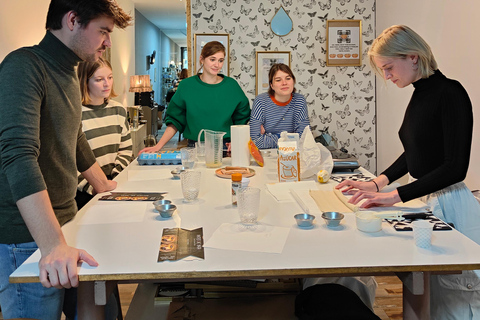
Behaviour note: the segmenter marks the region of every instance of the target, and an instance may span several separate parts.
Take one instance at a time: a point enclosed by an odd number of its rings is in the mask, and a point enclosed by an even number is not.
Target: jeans
[[[62,310],[64,291],[54,288],[45,288],[39,283],[9,283],[9,276],[31,255],[36,251],[37,247],[34,241],[29,243],[13,244],[0,244],[0,305],[2,310],[2,314],[5,319],[16,318],[30,318],[44,320],[49,320],[60,319]]]
[[[65,296],[63,306],[63,312],[65,315],[67,320],[78,320],[77,299],[77,288],[71,288],[69,289],[65,289]],[[109,297],[105,306],[105,320],[115,320],[122,311],[117,307],[118,302],[113,292]]]

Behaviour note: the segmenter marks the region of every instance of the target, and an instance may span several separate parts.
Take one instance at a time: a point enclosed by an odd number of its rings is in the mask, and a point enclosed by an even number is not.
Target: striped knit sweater
[[[120,103],[110,100],[108,104],[104,104],[95,106],[92,105],[82,106],[82,127],[92,151],[93,151],[98,163],[107,177],[112,179],[128,166],[132,159],[132,144],[129,126],[127,118],[126,110]],[[92,194],[92,188],[80,173],[78,173],[78,190]]]
[[[267,93],[262,93],[255,98],[252,109],[250,121],[250,136],[258,148],[262,149],[273,148],[277,148],[278,139],[282,131],[286,131],[290,133],[297,133],[302,134],[304,129],[309,123],[307,105],[304,96],[298,93],[294,93],[291,100],[283,104],[276,101]],[[265,134],[261,135],[261,124],[265,129]]]

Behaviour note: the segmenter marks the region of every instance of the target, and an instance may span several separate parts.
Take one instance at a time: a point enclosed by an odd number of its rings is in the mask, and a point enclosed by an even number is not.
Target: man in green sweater
[[[76,70],[79,60],[96,61],[111,43],[110,34],[115,26],[124,28],[128,26],[132,18],[121,9],[114,0],[52,0],[49,7],[46,24],[47,34],[38,45],[19,49],[9,54],[0,65],[0,303],[4,318],[60,319],[63,296],[63,288],[78,287],[77,262],[83,261],[95,267],[98,263],[86,251],[67,246],[60,227],[76,215],[75,197],[77,182],[77,169],[84,175],[98,193],[113,190],[117,183],[107,180],[95,158],[81,129],[81,98]],[[39,263],[41,284],[9,284],[8,276],[36,250],[38,245],[42,257]]]

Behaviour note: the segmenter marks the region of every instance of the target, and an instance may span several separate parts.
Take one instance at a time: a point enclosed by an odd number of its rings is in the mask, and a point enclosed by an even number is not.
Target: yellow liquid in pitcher
[[[213,168],[219,167],[223,164],[220,162],[221,163],[211,162],[207,162],[206,165],[206,167],[211,168]]]

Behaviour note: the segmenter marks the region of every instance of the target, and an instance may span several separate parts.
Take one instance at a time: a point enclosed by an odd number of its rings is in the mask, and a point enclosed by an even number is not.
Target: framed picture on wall
[[[200,62],[200,55],[203,48],[207,43],[213,41],[217,41],[223,44],[226,50],[225,62],[222,69],[219,73],[229,76],[229,34],[194,34],[194,42],[195,58],[194,65],[195,67],[192,74],[196,74],[201,67]]]
[[[256,51],[256,95],[263,93],[268,91],[269,87],[269,79],[268,77],[271,66],[278,63],[282,63],[288,65],[290,68],[290,63],[291,59],[289,51]]]
[[[361,20],[327,20],[326,29],[327,27],[327,51],[326,56],[327,58],[326,62],[327,66],[362,66],[361,43],[362,32],[361,29]]]

